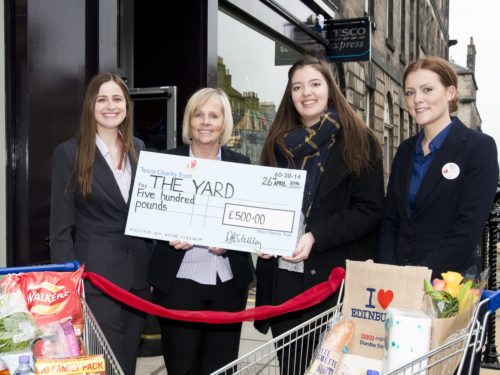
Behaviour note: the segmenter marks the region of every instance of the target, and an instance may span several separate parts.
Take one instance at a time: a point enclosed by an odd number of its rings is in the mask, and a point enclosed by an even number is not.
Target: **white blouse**
[[[131,172],[131,167],[128,155],[125,155],[122,164],[122,169],[113,169],[113,159],[111,154],[108,148],[100,136],[96,133],[96,145],[106,161],[113,173],[122,195],[126,203],[128,202],[131,180],[132,173]]]
[[[208,247],[194,245],[192,249],[187,250],[180,267],[176,276],[178,278],[189,279],[201,284],[210,285],[216,285],[218,275],[221,281],[224,282],[232,279],[233,276],[228,257],[223,255],[216,255],[209,252]],[[221,153],[220,149],[216,160],[221,160]],[[193,157],[192,151],[190,147],[189,157]]]

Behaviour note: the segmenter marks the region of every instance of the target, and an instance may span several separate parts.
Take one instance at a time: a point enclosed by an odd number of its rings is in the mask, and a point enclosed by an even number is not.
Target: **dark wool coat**
[[[311,211],[306,228],[306,232],[311,232],[315,239],[315,243],[307,260],[305,259],[303,291],[326,280],[334,267],[345,267],[346,259],[355,260],[374,259],[376,248],[377,231],[382,217],[384,196],[384,188],[382,159],[378,155],[379,145],[371,138],[370,147],[371,165],[358,175],[348,172],[342,156],[344,144],[341,132],[328,156]],[[256,305],[274,305],[276,288],[286,288],[286,285],[276,285],[275,278],[278,266],[277,259],[258,259],[256,272],[257,276]],[[257,323],[256,327],[264,333],[267,329],[266,324]]]
[[[53,160],[50,226],[50,243],[51,261],[55,263],[64,263],[75,259],[81,264],[85,264],[85,270],[97,273],[126,290],[135,289],[139,290],[148,287],[147,276],[152,250],[152,241],[137,237],[125,236],[125,229],[129,205],[124,200],[112,171],[100,151],[96,146],[91,198],[87,202],[72,188],[66,193],[67,183],[75,162],[77,142],[74,138],[59,145],[54,152]],[[144,142],[134,137],[134,145],[137,151],[144,150]],[[136,165],[130,158],[132,171],[131,192],[136,169]],[[86,288],[86,293],[98,292],[89,284]]]
[[[426,266],[433,270],[433,277],[440,277],[441,272],[454,271],[462,273],[475,265],[480,268],[479,258],[475,248],[479,241],[494,199],[498,181],[498,167],[497,150],[494,140],[489,136],[466,127],[457,118],[446,139],[434,157],[416,196],[415,213],[411,216],[408,200],[411,172],[418,135],[410,138],[401,144],[394,159],[388,187],[383,223],[381,227],[378,249],[378,261],[398,265],[417,265]],[[454,178],[445,178],[446,166],[452,163],[459,167],[459,174]]]

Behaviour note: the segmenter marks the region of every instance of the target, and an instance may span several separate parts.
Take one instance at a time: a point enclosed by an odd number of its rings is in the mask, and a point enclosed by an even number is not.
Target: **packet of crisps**
[[[79,269],[73,272],[65,272],[47,271],[13,274],[9,274],[4,277],[0,284],[0,289],[10,292],[21,290],[26,302],[27,307],[38,325],[41,326],[64,319],[71,318],[76,335],[79,336],[83,333],[83,309],[81,297],[82,287],[82,277],[84,266],[82,265]]]
[[[106,367],[104,357],[101,353],[101,355],[95,355],[58,359],[41,359],[36,361],[35,368],[36,374],[53,375],[67,374],[102,375],[106,374]]]

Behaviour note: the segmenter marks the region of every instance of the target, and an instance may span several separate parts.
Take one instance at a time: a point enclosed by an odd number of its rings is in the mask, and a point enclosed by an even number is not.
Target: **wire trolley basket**
[[[211,375],[220,375],[239,374],[243,375],[272,374],[280,374],[299,375],[295,368],[307,368],[307,364],[301,362],[307,355],[313,353],[323,333],[335,322],[340,321],[342,304],[338,302],[335,306],[301,324],[269,341],[245,355],[241,357],[212,373]],[[344,282],[341,283],[339,295],[339,302],[343,291]],[[280,364],[283,368],[280,372]]]
[[[271,340],[214,372],[210,375],[221,375],[238,374],[253,375],[257,374],[268,375],[274,374],[303,375],[308,363],[296,363],[304,358],[311,358],[322,334],[341,318],[342,303],[338,303],[337,305]],[[467,329],[450,339],[444,344],[409,363],[397,369],[385,374],[396,375],[414,375],[471,374],[473,367],[475,354],[479,353],[484,345],[488,320],[493,313],[498,309],[500,302],[500,292],[484,291],[482,299],[476,308]],[[478,312],[486,309],[484,317]]]
[[[413,361],[404,365],[399,368],[387,373],[387,375],[407,375],[420,374],[424,375],[459,374],[472,374],[476,355],[480,353],[484,345],[486,337],[487,325],[490,318],[500,306],[500,291],[493,291],[485,290],[482,295],[482,299],[477,305],[467,328],[454,335],[442,345],[417,358]],[[482,317],[480,311],[485,311]]]
[[[102,354],[106,365],[106,375],[124,375],[124,374],[108,342],[105,337],[83,295],[82,299],[84,323],[84,327],[82,335],[84,347],[87,355],[95,355]],[[0,268],[0,276],[11,273],[34,272],[57,271],[64,272],[75,271],[80,267],[77,261],[61,264],[51,264],[47,265],[18,267]]]
[[[106,364],[106,375],[122,375],[124,374],[115,357],[103,333],[89,307],[83,298],[84,327],[83,336],[84,346],[87,354],[91,355],[102,354]]]

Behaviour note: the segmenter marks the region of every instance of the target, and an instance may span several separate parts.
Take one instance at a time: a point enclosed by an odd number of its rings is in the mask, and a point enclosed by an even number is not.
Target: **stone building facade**
[[[344,0],[338,2],[338,19],[345,19],[369,16],[372,23],[371,62],[354,62],[344,63],[342,68],[345,75],[345,89],[348,100],[376,133],[383,145],[385,175],[389,174],[391,161],[400,142],[419,131],[405,107],[402,91],[402,75],[408,63],[424,55],[436,55],[448,59],[448,30],[449,0]]]
[[[476,95],[478,88],[475,78],[475,66],[476,50],[472,36],[467,49],[467,67],[461,66],[452,62],[453,65],[458,75],[458,86],[459,106],[457,114],[460,119],[469,127],[476,130],[481,131],[482,120],[476,105]]]
[[[135,0],[77,1],[43,0],[17,2],[0,0],[5,17],[3,59],[4,81],[4,101],[0,96],[0,124],[4,159],[0,182],[0,216],[4,219],[0,225],[0,265],[20,265],[45,263],[49,260],[50,162],[52,153],[57,145],[73,136],[77,130],[81,111],[81,102],[87,82],[99,71],[115,71],[126,79],[130,88],[137,93],[158,93],[158,97],[135,95],[134,105],[150,108],[158,118],[173,118],[161,136],[165,144],[172,146],[180,142],[182,114],[189,96],[200,87],[223,87],[229,94],[235,113],[234,146],[257,162],[262,141],[279,105],[287,79],[286,72],[297,57],[309,52],[323,53],[329,45],[325,36],[308,22],[311,16],[323,15],[327,21],[369,16],[373,22],[371,62],[335,63],[335,72],[348,99],[383,141],[386,173],[399,142],[418,131],[406,110],[401,92],[401,75],[408,62],[422,55],[431,54],[448,57],[448,0],[193,0],[175,3],[179,10],[172,13],[170,2],[147,2]],[[134,122],[141,125],[157,138],[156,127],[148,127],[150,114],[145,111],[134,110]],[[187,20],[178,14],[189,14]]]

